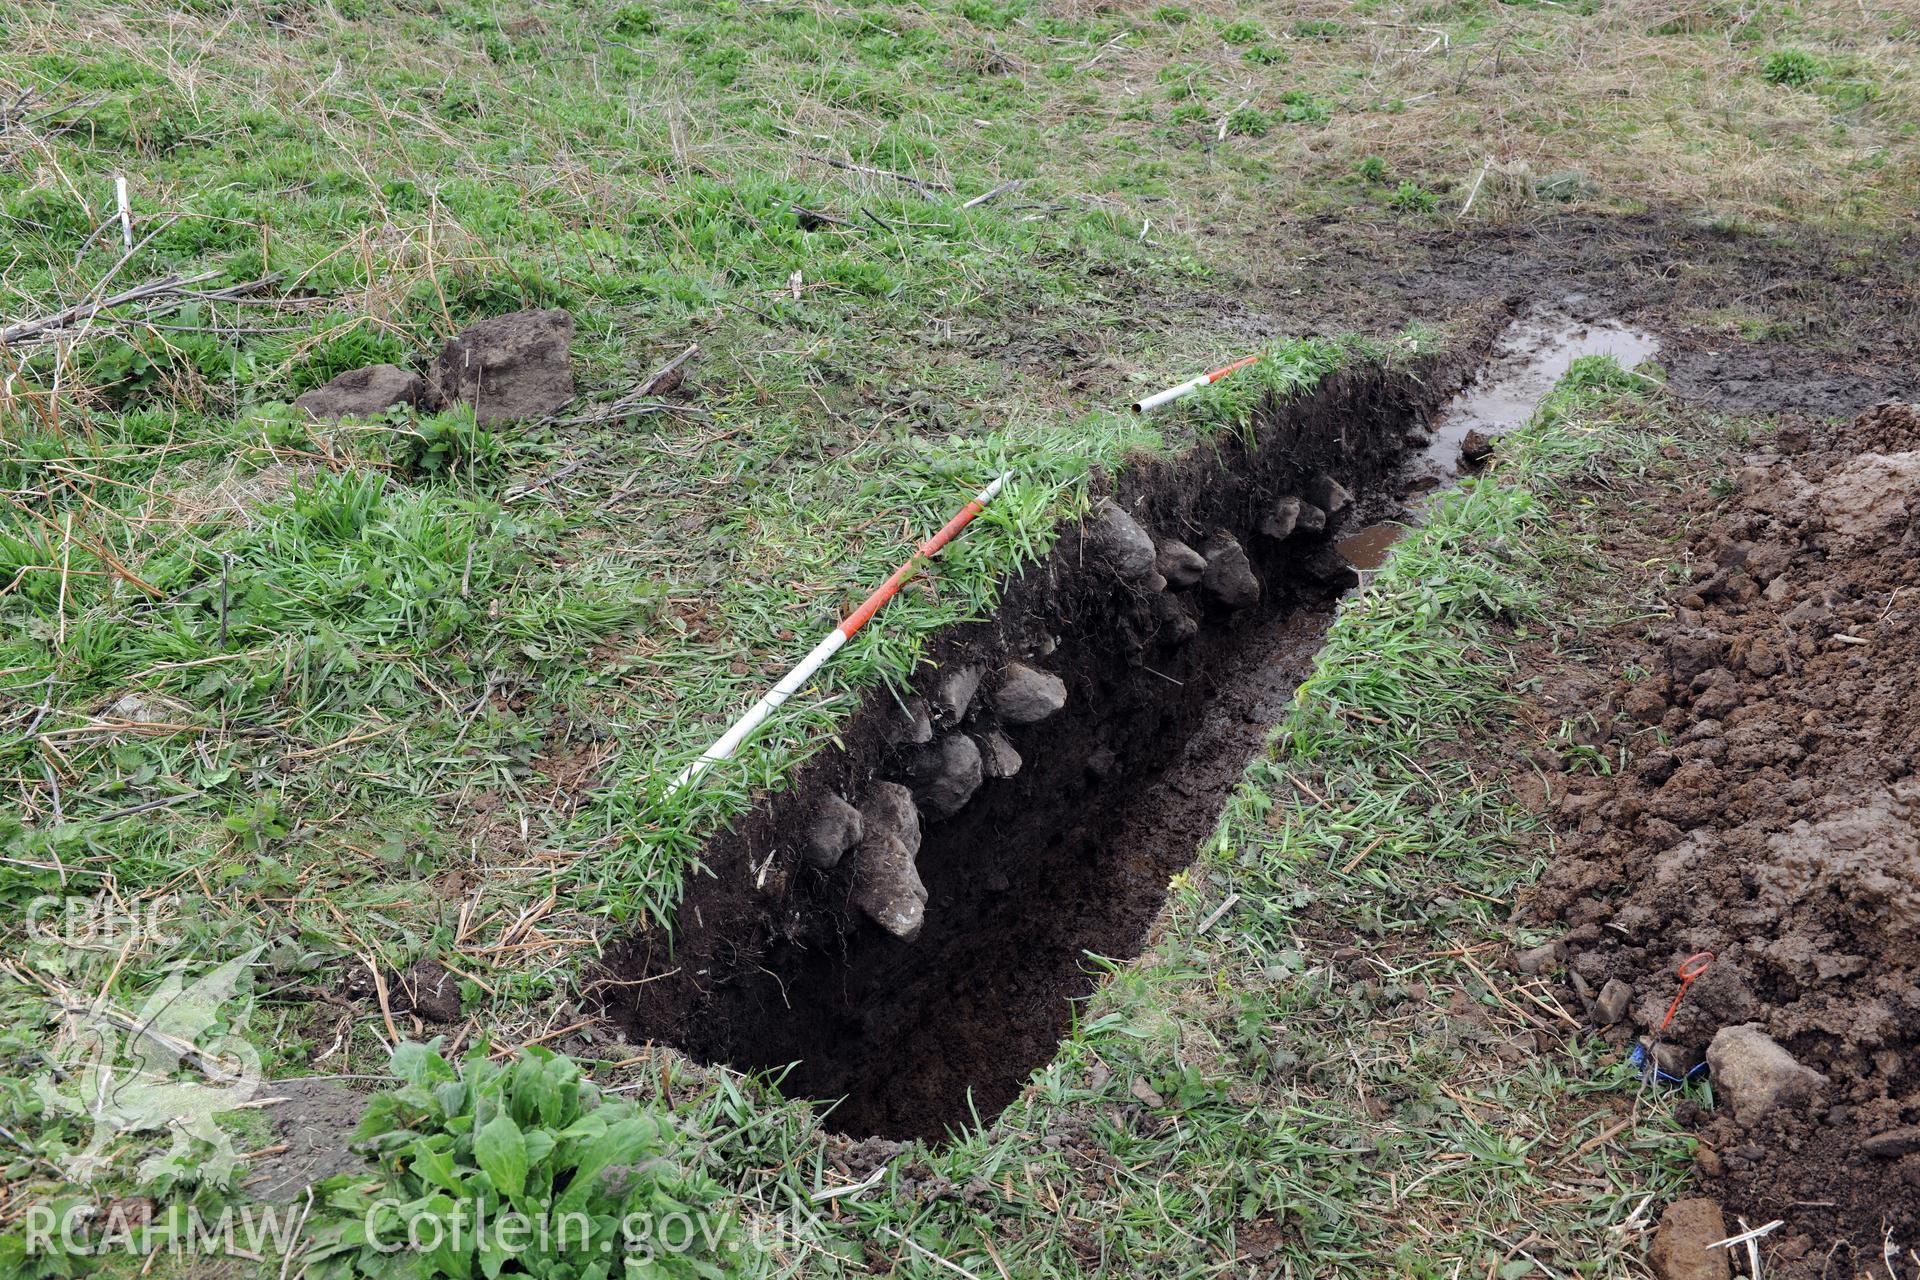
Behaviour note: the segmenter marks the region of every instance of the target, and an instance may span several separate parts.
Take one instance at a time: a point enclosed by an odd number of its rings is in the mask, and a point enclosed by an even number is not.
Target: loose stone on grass
[[[1036,723],[1049,717],[1063,708],[1067,700],[1067,687],[1058,676],[1016,662],[1008,664],[994,695],[994,708],[1004,722],[1022,725]]]
[[[1494,451],[1494,439],[1486,433],[1476,428],[1467,431],[1460,444],[1460,460],[1467,468],[1477,468],[1488,460]]]
[[[428,376],[432,399],[441,407],[464,403],[473,405],[477,422],[538,420],[560,411],[575,395],[569,355],[575,320],[566,310],[516,312],[482,320],[449,342],[437,358]]]
[[[864,832],[854,854],[853,903],[885,931],[904,941],[911,941],[922,929],[927,891],[918,874],[915,862],[921,843],[921,822],[911,792],[898,784],[879,780],[870,786],[860,810]]]
[[[1536,975],[1553,971],[1564,965],[1569,951],[1564,941],[1557,939],[1542,945],[1519,952],[1515,957],[1515,968],[1523,974]]]
[[[396,405],[417,405],[425,395],[426,384],[419,375],[383,362],[341,374],[323,386],[295,398],[294,405],[316,421],[336,421],[341,419],[375,417]]]

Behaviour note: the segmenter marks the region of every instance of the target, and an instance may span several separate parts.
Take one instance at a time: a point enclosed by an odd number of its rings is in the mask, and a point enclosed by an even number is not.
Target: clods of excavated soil
[[[1607,656],[1611,670],[1635,674],[1587,696],[1594,749],[1629,762],[1616,776],[1570,775],[1555,806],[1564,835],[1558,859],[1523,905],[1533,922],[1568,925],[1569,981],[1623,1052],[1641,1041],[1667,1072],[1688,1077],[1709,1066],[1715,1106],[1696,1112],[1704,1186],[1737,1219],[1786,1222],[1767,1246],[1769,1277],[1855,1273],[1879,1257],[1884,1241],[1920,1245],[1920,775],[1920,524],[1920,408],[1888,403],[1834,429],[1785,428],[1769,450],[1729,460],[1734,491],[1678,537],[1695,567],[1664,620],[1623,630]],[[1662,1032],[1682,962],[1703,951],[1713,957]]]

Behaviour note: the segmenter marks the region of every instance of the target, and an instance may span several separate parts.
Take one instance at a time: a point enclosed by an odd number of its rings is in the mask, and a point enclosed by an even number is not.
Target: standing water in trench
[[[1610,355],[1628,370],[1657,354],[1659,339],[1611,320],[1581,321],[1555,309],[1540,308],[1521,316],[1502,334],[1484,367],[1436,413],[1429,445],[1407,467],[1408,488],[1440,491],[1457,480],[1468,435],[1475,432],[1489,441],[1522,425],[1577,358]],[[1368,524],[1338,541],[1338,550],[1359,570],[1379,569],[1405,529],[1404,522]],[[1421,504],[1415,503],[1403,516],[1417,520]]]
[[[1375,523],[1340,541],[1362,518],[1412,516],[1392,498],[1449,476],[1464,432],[1516,426],[1576,356],[1610,351],[1632,361],[1651,351],[1651,340],[1618,328],[1530,318],[1509,329],[1488,369],[1433,418],[1434,445],[1417,454],[1422,406],[1405,393],[1349,388],[1288,409],[1260,450],[1232,460],[1170,464],[1132,503],[1163,549],[1173,537],[1244,551],[1257,600],[1230,603],[1200,584],[1181,594],[1182,637],[1169,644],[1154,612],[1175,595],[1092,572],[1085,544],[1010,588],[991,652],[962,646],[927,677],[923,694],[956,672],[1016,659],[1042,665],[1065,682],[1066,704],[1042,724],[991,725],[964,711],[942,722],[943,741],[1008,733],[1018,772],[986,783],[954,814],[925,821],[914,862],[925,891],[924,924],[905,942],[860,912],[846,868],[824,872],[791,858],[822,797],[791,796],[761,842],[740,850],[751,867],[793,867],[770,907],[740,891],[737,872],[692,887],[671,951],[638,944],[620,965],[623,1015],[638,1035],[668,1041],[698,1059],[777,1075],[784,1094],[822,1100],[829,1128],[859,1136],[936,1139],[999,1114],[1070,1030],[1074,1003],[1094,990],[1097,961],[1137,956],[1174,875],[1188,865],[1313,662],[1340,595],[1383,559],[1401,526]],[[1275,530],[1270,512],[1310,492],[1323,495],[1331,471],[1357,492],[1322,528]],[[837,778],[830,789],[849,798],[898,772],[912,747],[874,747],[868,774]],[[973,705],[990,703],[991,674]]]

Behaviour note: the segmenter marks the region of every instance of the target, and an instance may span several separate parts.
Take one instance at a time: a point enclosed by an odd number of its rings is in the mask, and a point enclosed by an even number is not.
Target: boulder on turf
[[[341,374],[322,387],[307,392],[295,399],[294,405],[316,421],[336,421],[346,418],[364,418],[377,416],[396,405],[418,405],[425,394],[425,383],[419,375],[383,362]]]
[[[464,403],[472,405],[478,423],[537,420],[559,412],[575,395],[569,355],[575,320],[566,310],[521,311],[483,320],[450,341],[433,364],[428,380],[433,402],[442,408]]]
[[[1697,1197],[1675,1201],[1664,1210],[1649,1252],[1648,1263],[1654,1275],[1662,1280],[1728,1280],[1731,1273],[1727,1249],[1709,1247],[1729,1236],[1721,1207],[1715,1200]]]

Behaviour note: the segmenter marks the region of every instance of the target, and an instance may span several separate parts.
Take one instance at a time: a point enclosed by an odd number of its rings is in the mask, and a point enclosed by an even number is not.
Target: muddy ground
[[[1791,424],[1753,453],[1727,456],[1678,507],[1653,514],[1642,534],[1693,566],[1662,618],[1625,625],[1603,640],[1604,666],[1554,676],[1553,700],[1582,711],[1577,743],[1544,774],[1562,840],[1558,857],[1521,909],[1530,922],[1569,927],[1570,982],[1594,1018],[1623,1052],[1645,1038],[1671,1074],[1689,1076],[1711,1057],[1715,1107],[1695,1110],[1705,1190],[1750,1224],[1786,1220],[1767,1242],[1767,1276],[1857,1274],[1874,1265],[1887,1238],[1911,1249],[1920,1238],[1920,1018],[1920,642],[1920,409],[1888,405],[1845,425]],[[1760,1084],[1737,1079],[1725,1027],[1753,1027],[1790,1055],[1762,1064]],[[1681,962],[1703,951],[1713,956],[1664,1029]],[[1610,776],[1591,767],[1601,758],[1626,764]],[[1645,548],[1619,547],[1623,564]]]
[[[1692,211],[1660,209],[1632,215],[1538,211],[1503,222],[1436,226],[1429,220],[1357,221],[1341,216],[1284,219],[1260,228],[1224,227],[1206,235],[1222,274],[1205,286],[1164,292],[1152,281],[1135,282],[1153,301],[1128,324],[1169,333],[1229,325],[1254,340],[1285,334],[1357,332],[1391,336],[1415,321],[1442,326],[1491,303],[1515,311],[1543,303],[1559,305],[1580,320],[1617,321],[1658,334],[1674,390],[1713,409],[1731,413],[1795,412],[1851,416],[1886,398],[1920,398],[1920,239],[1727,226]],[[1033,315],[1010,325],[1014,336],[983,334],[1006,358],[1063,385],[1090,393],[1121,384],[1081,316]]]

